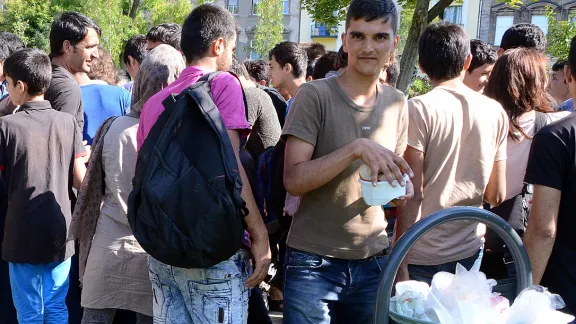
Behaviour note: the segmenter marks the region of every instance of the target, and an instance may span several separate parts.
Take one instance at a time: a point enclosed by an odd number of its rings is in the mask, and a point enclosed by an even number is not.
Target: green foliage
[[[167,0],[163,1],[145,1],[143,5],[142,11],[150,13],[151,25],[157,25],[161,23],[171,22],[179,24],[182,24],[193,8],[191,2],[188,0]],[[198,5],[211,1],[203,1],[199,0]]]
[[[24,42],[30,46],[46,50],[49,48],[49,33],[51,24],[53,20],[53,12],[51,9],[50,2],[45,0],[10,0],[4,2],[5,10],[0,13],[0,18],[2,22],[0,25],[0,30],[12,32],[20,37]]]
[[[315,22],[323,24],[326,26],[337,26],[341,20],[345,20],[346,16],[346,10],[352,0],[301,0],[301,7],[306,10]]]
[[[277,44],[283,41],[282,35],[284,27],[283,24],[282,4],[281,0],[262,0],[259,4],[257,8],[260,18],[260,22],[256,25],[252,45],[252,50],[261,57],[267,57],[269,52]]]
[[[129,16],[134,0],[93,0],[89,2],[84,0],[4,0],[5,9],[0,15],[0,30],[12,32],[21,37],[28,46],[49,50],[49,35],[51,24],[56,16],[63,11],[78,11],[95,20],[102,29],[101,42],[102,47],[109,51],[117,64],[121,62],[121,56],[125,42],[132,36],[138,34],[146,34],[149,28],[160,23],[172,22],[181,24],[193,8],[189,0],[154,0],[140,1],[134,19]]]
[[[414,79],[414,80],[409,89],[409,98],[425,94],[433,89],[427,77],[417,76]]]
[[[557,20],[555,11],[551,8],[547,7],[546,15],[547,15],[549,27],[547,37],[548,46],[547,50],[553,57],[559,60],[567,59],[570,46],[571,39],[576,33],[576,23],[575,16],[570,16],[567,21],[559,21]]]

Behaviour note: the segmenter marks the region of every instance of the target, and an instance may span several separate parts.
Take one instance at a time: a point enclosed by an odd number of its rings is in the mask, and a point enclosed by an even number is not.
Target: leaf
[[[258,12],[260,16],[260,20],[255,28],[253,41],[251,50],[259,56],[264,58],[267,57],[271,49],[277,44],[283,41],[283,33],[284,27],[282,10],[283,12],[283,6],[281,0],[262,0],[257,7]]]

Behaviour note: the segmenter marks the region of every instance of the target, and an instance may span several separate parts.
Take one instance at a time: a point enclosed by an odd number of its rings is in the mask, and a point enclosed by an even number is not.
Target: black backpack
[[[287,193],[283,183],[284,162],[285,148],[285,142],[281,139],[274,147],[267,148],[258,158],[253,189],[255,199],[263,220],[267,227],[269,235],[272,235],[283,229],[281,223],[284,212],[285,202]]]
[[[287,107],[287,102],[282,96],[279,91],[273,88],[261,86],[259,84],[258,88],[261,89],[267,93],[271,99],[275,108],[281,127],[283,128],[285,123]]]
[[[242,183],[235,154],[218,109],[211,98],[210,81],[220,73],[216,72],[204,76],[180,94],[169,96],[163,103],[165,110],[159,117],[139,151],[132,191],[128,203],[128,220],[135,237],[146,252],[162,263],[183,268],[208,268],[233,256],[241,247],[244,231],[243,217],[249,214],[241,197]]]

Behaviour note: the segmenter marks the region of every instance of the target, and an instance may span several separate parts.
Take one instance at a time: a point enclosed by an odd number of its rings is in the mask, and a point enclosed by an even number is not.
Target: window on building
[[[502,37],[506,30],[513,26],[513,21],[514,17],[512,16],[497,16],[496,23],[495,33],[494,44],[495,46],[499,46],[501,42]]]
[[[261,1],[262,0],[252,0],[252,14],[255,15],[259,15],[258,11],[258,7]]]
[[[282,4],[283,8],[282,12],[284,15],[288,15],[290,12],[290,4],[289,0],[282,0]]]
[[[547,35],[548,31],[548,20],[546,16],[544,15],[533,15],[531,18],[531,23],[539,27],[543,30],[544,34]]]
[[[259,60],[261,58],[253,49],[253,39],[251,39],[250,42],[250,54],[249,56],[250,60]]]
[[[228,0],[228,3],[227,8],[233,15],[237,15],[238,13],[238,0]]]
[[[458,5],[456,6],[451,6],[447,7],[444,11],[444,20],[451,23],[461,25],[462,23],[462,5]]]

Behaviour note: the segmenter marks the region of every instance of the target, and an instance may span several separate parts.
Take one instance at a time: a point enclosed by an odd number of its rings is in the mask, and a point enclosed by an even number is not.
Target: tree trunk
[[[400,73],[397,85],[397,89],[407,94],[415,73],[418,53],[418,41],[421,34],[430,22],[443,13],[445,8],[451,4],[454,0],[439,0],[429,11],[430,0],[417,0],[411,27],[407,38],[405,47],[402,56],[400,64]]]
[[[412,22],[402,55],[400,65],[400,73],[397,85],[397,89],[407,94],[410,84],[411,84],[417,60],[418,48],[418,41],[419,37],[428,24],[428,11],[430,0],[417,0],[412,20]]]
[[[135,19],[138,11],[139,5],[140,7],[141,0],[134,0],[132,4],[131,10],[130,11],[129,16],[131,19]]]
[[[440,16],[444,11],[454,0],[439,0],[428,12],[428,23],[432,22],[435,18]]]

